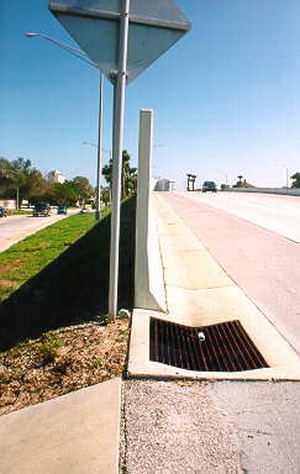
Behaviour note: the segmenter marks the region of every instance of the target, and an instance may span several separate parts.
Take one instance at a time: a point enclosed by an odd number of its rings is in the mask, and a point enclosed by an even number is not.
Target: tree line
[[[31,160],[20,157],[14,160],[10,160],[0,157],[0,199],[12,199],[16,200],[16,207],[19,208],[23,200],[28,200],[30,204],[34,204],[39,201],[46,201],[53,205],[62,205],[73,206],[77,204],[83,204],[94,199],[96,191],[86,177],[82,176],[77,176],[70,180],[67,180],[63,183],[50,182],[38,169],[33,166]],[[136,192],[137,176],[137,169],[130,166],[131,155],[125,150],[123,151],[122,176],[122,199]],[[112,159],[109,163],[103,167],[102,172],[108,186],[107,188],[102,188],[101,196],[104,203],[108,205],[110,201],[112,178]]]
[[[294,180],[293,181],[291,187],[294,188],[300,188],[300,172],[296,172],[296,173],[292,175],[290,179]]]

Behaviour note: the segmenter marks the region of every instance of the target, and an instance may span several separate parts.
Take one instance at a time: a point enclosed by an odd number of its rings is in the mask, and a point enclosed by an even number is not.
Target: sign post
[[[124,0],[120,23],[119,66],[114,87],[113,147],[112,187],[112,205],[111,228],[110,257],[109,290],[109,314],[113,319],[117,316],[118,284],[119,254],[120,228],[120,215],[121,193],[122,165],[123,134],[124,128],[125,101],[127,56],[128,48],[129,20],[129,16],[130,0]]]
[[[122,162],[123,138],[126,84],[132,81],[175,43],[190,29],[190,23],[178,8],[173,4],[172,0],[92,0],[52,0],[49,5],[50,10],[70,33],[79,45],[113,84],[114,88],[114,96],[113,155],[112,202],[109,292],[109,314],[113,319],[117,316],[118,304],[118,277],[119,255],[120,213]]]

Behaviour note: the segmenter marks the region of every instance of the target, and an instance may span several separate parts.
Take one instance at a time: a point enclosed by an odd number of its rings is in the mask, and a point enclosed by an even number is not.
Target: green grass
[[[44,363],[48,362],[53,361],[58,354],[58,350],[62,347],[64,346],[64,342],[56,335],[52,332],[51,331],[43,335],[43,339],[42,342],[37,343],[36,342],[35,347],[40,354]]]
[[[92,363],[95,368],[99,368],[103,366],[103,361],[101,359],[97,358],[95,359],[94,360],[93,358]]]
[[[46,331],[86,321],[101,320],[107,318],[109,269],[110,225],[110,214],[106,213],[99,223],[95,224],[94,216],[89,214],[72,216],[39,232],[16,245],[0,255],[0,292],[2,299],[0,310],[0,351],[15,346],[28,338],[38,337]],[[132,308],[133,304],[135,231],[135,199],[131,198],[122,204],[119,276],[119,307]]]
[[[28,215],[32,214],[32,210],[30,209],[26,209],[12,210],[8,209],[7,211],[7,215],[9,216],[16,215]]]
[[[66,250],[70,246],[74,244],[80,238],[95,225],[95,221],[94,216],[90,214],[82,215],[79,214],[63,220],[27,238],[18,244],[15,245],[0,255],[0,302],[7,298],[17,289],[42,270]]]

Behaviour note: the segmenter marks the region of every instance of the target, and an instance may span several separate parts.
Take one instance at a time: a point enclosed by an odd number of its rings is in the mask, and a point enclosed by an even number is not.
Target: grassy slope
[[[80,322],[93,320],[105,317],[108,303],[109,250],[110,232],[110,215],[106,216],[95,226],[92,215],[78,215],[69,218],[42,231],[11,248],[0,256],[0,288],[5,299],[0,309],[0,349],[5,350],[23,340],[40,336],[42,332]],[[119,306],[131,308],[133,303],[133,291],[135,200],[131,199],[122,204],[121,222]]]
[[[28,237],[21,242],[15,245],[0,255],[0,302],[9,297],[13,292],[43,269],[94,226],[95,222],[93,215],[79,215],[79,214],[61,221],[35,234]]]

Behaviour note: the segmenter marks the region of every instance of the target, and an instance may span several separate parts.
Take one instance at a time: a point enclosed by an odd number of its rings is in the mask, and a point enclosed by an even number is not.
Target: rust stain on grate
[[[239,321],[231,321],[203,327],[194,328],[154,318],[150,318],[150,360],[160,362],[169,365],[184,369],[196,371],[218,371],[231,372],[251,370],[268,367],[266,362],[248,335]]]

